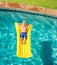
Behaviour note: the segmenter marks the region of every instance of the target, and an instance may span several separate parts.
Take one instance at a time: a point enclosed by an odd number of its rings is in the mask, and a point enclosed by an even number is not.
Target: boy
[[[27,29],[29,25],[27,23],[26,25],[26,20],[23,20],[22,24],[19,24],[19,25],[21,29],[20,38],[22,43],[26,43],[27,35],[28,29]]]

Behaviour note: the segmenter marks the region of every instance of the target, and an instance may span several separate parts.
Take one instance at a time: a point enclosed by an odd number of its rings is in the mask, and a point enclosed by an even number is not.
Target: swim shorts
[[[27,40],[27,33],[25,32],[21,32],[20,37],[24,38],[24,36]]]

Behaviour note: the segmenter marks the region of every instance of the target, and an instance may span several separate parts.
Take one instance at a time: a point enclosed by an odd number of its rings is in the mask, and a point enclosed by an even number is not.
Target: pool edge
[[[32,12],[36,12],[42,14],[49,15],[57,17],[57,10],[46,8],[35,6],[22,4],[18,3],[20,4],[16,3],[10,3],[4,2],[0,2],[0,8],[12,9],[23,10]]]

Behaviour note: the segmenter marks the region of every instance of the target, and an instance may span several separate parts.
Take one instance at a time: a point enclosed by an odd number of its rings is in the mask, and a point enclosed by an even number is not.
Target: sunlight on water
[[[39,15],[29,14],[20,12],[16,12],[12,11],[14,12],[8,11],[0,11],[0,65],[46,65],[47,62],[47,65],[53,65],[51,64],[56,65],[57,63],[57,32],[56,34],[57,28],[57,19],[55,18],[47,17]],[[32,34],[31,35],[31,39],[32,43],[31,45],[33,56],[34,57],[26,59],[18,58],[16,55],[16,32],[15,28],[14,23],[17,22],[21,23],[24,19],[26,20],[28,24],[32,24],[33,26]],[[48,59],[50,60],[47,60]]]

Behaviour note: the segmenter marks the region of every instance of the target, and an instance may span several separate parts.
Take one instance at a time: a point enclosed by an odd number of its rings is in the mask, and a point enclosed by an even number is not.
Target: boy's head
[[[26,24],[26,20],[22,20],[24,21],[21,23]]]

